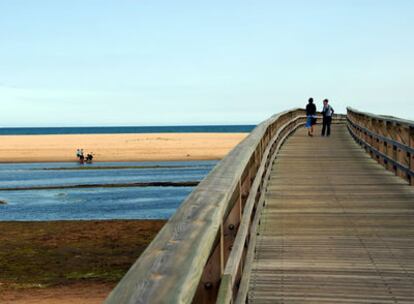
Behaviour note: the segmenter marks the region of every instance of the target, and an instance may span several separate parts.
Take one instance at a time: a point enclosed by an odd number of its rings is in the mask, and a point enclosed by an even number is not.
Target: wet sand
[[[109,162],[118,161],[160,161],[203,160],[214,160],[223,158],[230,150],[246,137],[248,133],[161,133],[157,134],[116,134],[60,135],[0,136],[0,162],[65,162],[76,161],[76,152],[77,148],[83,148],[85,153],[93,152],[95,156],[95,161],[105,161]]]

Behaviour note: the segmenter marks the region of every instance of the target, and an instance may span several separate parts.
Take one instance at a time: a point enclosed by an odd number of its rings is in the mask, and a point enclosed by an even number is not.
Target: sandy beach
[[[12,303],[49,304],[54,303],[71,304],[78,303],[93,304],[102,302],[164,224],[164,221],[128,221],[116,220],[110,221],[17,222],[0,222],[0,229],[4,232],[0,238],[0,303]],[[246,137],[247,133],[159,133],[157,134],[121,134],[0,136],[0,162],[65,162],[77,161],[75,153],[78,148],[83,148],[85,153],[93,152],[97,161],[157,161],[180,160],[204,160],[221,159],[236,145]]]
[[[108,134],[74,135],[38,135],[0,136],[0,162],[57,162],[76,161],[76,152],[77,148],[83,148],[85,153],[93,152],[95,156],[95,161],[155,161],[190,160],[206,160],[221,159],[236,145],[248,135],[245,133],[156,133],[152,134]]]

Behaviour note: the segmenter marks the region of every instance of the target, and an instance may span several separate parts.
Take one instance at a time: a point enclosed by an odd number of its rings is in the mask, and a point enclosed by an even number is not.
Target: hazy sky
[[[146,0],[101,1],[86,0],[56,1],[0,0],[0,126],[150,125],[232,123],[256,123],[273,114],[288,108],[304,106],[308,97],[313,96],[319,104],[327,96],[337,112],[344,112],[347,105],[371,112],[389,114],[414,119],[414,1],[345,0],[310,1],[164,1]]]

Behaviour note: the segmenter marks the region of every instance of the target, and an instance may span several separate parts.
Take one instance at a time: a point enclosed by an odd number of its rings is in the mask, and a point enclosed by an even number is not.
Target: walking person
[[[322,112],[323,118],[323,124],[321,136],[325,136],[325,132],[327,137],[329,137],[331,133],[331,129],[332,117],[334,113],[334,109],[329,105],[329,100],[327,99],[326,98],[323,102],[323,108]]]
[[[311,136],[312,138],[314,131],[314,126],[316,123],[316,112],[317,110],[315,105],[313,102],[313,98],[309,98],[308,103],[306,107],[306,114],[307,118],[306,123],[306,127],[308,130],[308,136]]]
[[[85,158],[83,154],[84,153],[82,153],[79,158],[79,160],[80,164],[84,164]]]
[[[77,157],[79,160],[80,164],[83,164],[85,159],[83,149],[77,149]]]
[[[93,153],[91,152],[92,153],[88,153],[86,157],[86,162],[90,164],[91,162],[92,164],[93,158]]]

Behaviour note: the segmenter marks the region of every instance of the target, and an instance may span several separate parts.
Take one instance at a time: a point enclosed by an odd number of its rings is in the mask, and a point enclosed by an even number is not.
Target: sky
[[[304,1],[231,1],[189,1],[125,0],[121,1],[89,0],[56,1],[0,0],[0,127],[53,126],[164,125],[232,124],[255,124],[278,112],[297,107],[304,107],[309,97],[313,97],[320,109],[322,99],[328,98],[336,112],[345,112],[347,106],[372,113],[393,115],[414,120],[414,1],[348,0]]]

